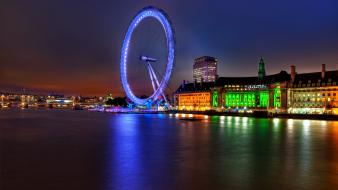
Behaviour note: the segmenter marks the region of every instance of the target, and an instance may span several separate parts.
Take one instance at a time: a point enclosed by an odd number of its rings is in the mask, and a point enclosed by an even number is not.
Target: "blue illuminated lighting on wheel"
[[[121,53],[120,64],[120,73],[121,81],[122,85],[127,97],[136,105],[142,106],[153,102],[157,100],[161,97],[165,90],[169,81],[172,71],[174,63],[175,45],[174,34],[173,29],[169,20],[169,19],[164,11],[154,7],[147,7],[138,13],[133,19],[129,26],[123,42]],[[132,91],[129,84],[128,85],[127,77],[128,51],[129,53],[130,42],[132,35],[135,29],[144,19],[150,17],[157,19],[161,24],[165,32],[166,39],[167,53],[167,60],[165,73],[161,82],[160,83],[159,87],[155,90],[153,94],[147,98],[143,99],[136,97]]]

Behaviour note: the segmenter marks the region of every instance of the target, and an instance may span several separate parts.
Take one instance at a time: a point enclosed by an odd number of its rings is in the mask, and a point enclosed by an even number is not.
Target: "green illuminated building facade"
[[[280,73],[273,75],[264,76],[261,80],[259,77],[222,77],[217,80],[215,86],[212,90],[212,95],[213,103],[217,98],[218,102],[211,104],[215,110],[222,111],[237,111],[241,110],[243,111],[248,110],[257,111],[261,110],[262,111],[281,112],[286,110],[287,103],[286,99],[287,93],[286,87],[289,79],[289,75],[285,71],[281,71]]]
[[[214,110],[223,111],[244,111],[248,110],[255,111],[260,111],[281,112],[287,110],[287,85],[290,80],[290,75],[285,71],[281,71],[280,73],[272,75],[265,75],[265,63],[263,58],[261,58],[259,64],[258,69],[258,73],[257,77],[220,77],[216,82],[214,88],[211,89],[212,93],[212,99],[213,101],[212,106]],[[216,98],[219,102],[215,103]]]

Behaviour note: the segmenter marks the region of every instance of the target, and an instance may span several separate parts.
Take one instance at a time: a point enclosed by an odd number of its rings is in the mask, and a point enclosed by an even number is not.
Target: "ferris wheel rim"
[[[134,103],[138,105],[144,105],[157,99],[163,94],[166,87],[169,81],[172,71],[174,63],[175,51],[174,46],[175,48],[174,32],[170,21],[167,15],[163,10],[153,7],[146,7],[136,14],[129,25],[123,43],[121,52],[120,69],[120,77],[122,85],[127,97]],[[161,25],[164,30],[166,39],[167,55],[166,67],[164,76],[160,83],[158,87],[153,93],[153,94],[148,97],[144,99],[136,97],[131,89],[127,80],[127,74],[128,54],[130,41],[134,31],[136,28],[144,19],[150,17],[155,18]]]

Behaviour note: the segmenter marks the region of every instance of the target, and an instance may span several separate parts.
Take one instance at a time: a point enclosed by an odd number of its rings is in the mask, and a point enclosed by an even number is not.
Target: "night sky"
[[[135,14],[145,6],[152,5],[162,8],[168,13],[176,31],[176,43],[177,47],[175,67],[170,85],[172,89],[176,89],[183,79],[192,81],[192,69],[193,59],[199,56],[206,55],[217,57],[219,61],[219,76],[256,76],[260,56],[264,57],[267,63],[266,69],[268,74],[273,74],[283,70],[289,71],[289,66],[293,64],[297,66],[297,72],[308,72],[319,71],[322,63],[327,64],[327,69],[337,69],[338,59],[338,0],[285,0],[281,1],[263,0],[240,0],[232,1],[220,0],[216,1],[212,0],[177,1],[169,0],[153,1],[131,0],[118,1],[114,0],[95,1],[71,0],[29,0],[1,0],[0,8],[0,90],[16,90],[24,88],[29,91],[48,92],[56,92],[68,94],[97,95],[103,95],[111,92],[115,95],[123,95],[119,78],[119,56],[123,38],[129,23]]]

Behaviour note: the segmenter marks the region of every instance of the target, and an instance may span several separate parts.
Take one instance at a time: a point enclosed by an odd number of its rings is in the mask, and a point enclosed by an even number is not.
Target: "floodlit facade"
[[[215,82],[210,82],[196,83],[198,82],[190,83],[186,84],[184,80],[182,84],[176,92],[174,96],[176,109],[182,111],[207,111],[212,109],[211,102],[211,93],[210,89],[214,86]]]
[[[269,75],[264,77],[264,79],[259,79],[259,77],[222,77],[217,80],[215,87],[211,89],[212,95],[212,106],[214,110],[221,111],[234,111],[239,112],[258,111],[281,112],[285,112],[287,108],[287,83],[289,76],[284,70],[279,73],[274,75]]]
[[[323,64],[321,72],[306,73],[300,74],[296,73],[295,66],[291,66],[291,75],[285,71],[272,75],[265,75],[265,63],[262,57],[258,67],[258,72],[256,77],[220,77],[214,82],[204,83],[203,81],[181,85],[178,89],[175,94],[177,98],[177,106],[179,110],[193,110],[197,111],[212,110],[222,112],[245,112],[264,111],[270,113],[310,114],[338,114],[338,71],[326,71]],[[203,110],[201,110],[202,105],[199,104],[199,98],[195,98],[197,94],[204,94],[210,94],[209,103],[203,101]],[[178,97],[184,94],[181,98]]]
[[[193,97],[197,91],[211,94],[210,95],[209,104],[204,104],[204,110],[227,111],[243,112],[252,111],[264,111],[279,112],[286,111],[287,107],[287,103],[286,99],[287,93],[286,87],[290,77],[285,70],[277,74],[266,76],[265,73],[265,63],[262,57],[259,64],[258,74],[257,77],[220,77],[214,82],[206,83],[202,81],[188,84],[182,84],[175,94],[179,97],[183,93],[186,100],[189,95],[193,100]],[[192,104],[179,98],[178,99],[178,110],[194,110],[198,111],[200,109],[198,104]]]
[[[324,63],[321,72],[298,74],[295,71],[295,67],[292,67],[291,73],[292,79],[289,86],[288,91],[288,113],[307,114],[338,114],[338,88],[337,84],[338,80],[338,71],[326,71]]]
[[[194,81],[199,82],[213,82],[216,80],[217,76],[217,64],[218,60],[216,58],[208,56],[204,56],[196,59],[195,60],[193,67],[193,77]]]
[[[285,71],[272,75],[265,75],[265,62],[263,58],[261,58],[258,67],[258,73],[256,77],[220,77],[216,82],[215,87],[211,89],[212,93],[212,106],[214,110],[221,111],[249,112],[254,111],[266,111],[276,113],[285,112],[287,109],[287,85],[290,78],[289,74]]]
[[[206,111],[211,109],[210,98],[211,97],[210,92],[197,92],[195,93],[184,93],[178,94],[178,100],[179,104],[178,106],[179,110],[194,111]]]

